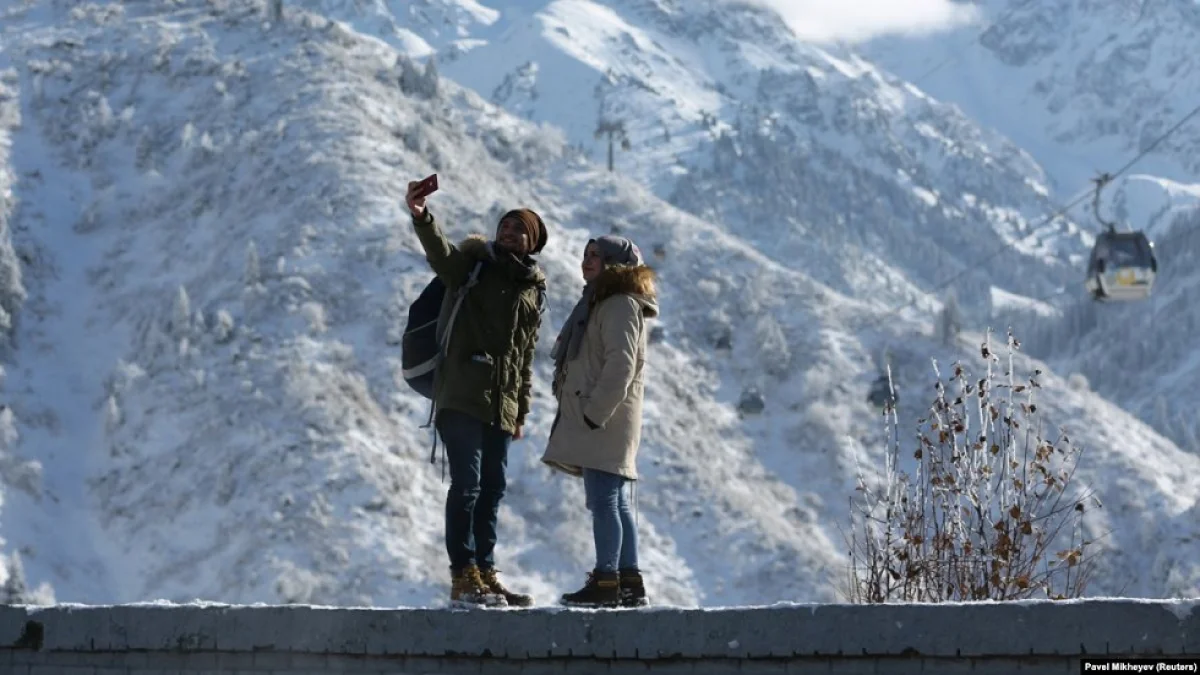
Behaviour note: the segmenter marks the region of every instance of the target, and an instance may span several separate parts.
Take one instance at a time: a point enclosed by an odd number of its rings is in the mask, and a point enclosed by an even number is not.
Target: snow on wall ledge
[[[1080,655],[1200,655],[1200,615],[1193,601],[1103,599],[1059,603],[1041,602],[862,606],[840,605],[785,605],[707,610],[671,608],[613,611],[592,611],[545,608],[526,610],[470,610],[142,604],[102,607],[64,605],[51,607],[0,606],[0,672],[27,675],[46,673],[100,674],[231,673],[510,673],[522,675],[595,672],[782,673],[808,668],[841,673],[907,673],[936,668],[941,672],[1003,673],[1077,672]]]

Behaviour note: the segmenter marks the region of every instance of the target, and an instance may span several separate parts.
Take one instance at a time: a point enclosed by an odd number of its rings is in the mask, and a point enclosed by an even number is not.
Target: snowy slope
[[[893,353],[906,417],[916,418],[930,389],[928,360],[975,359],[976,335],[946,349],[919,334],[930,317],[883,316],[876,303],[849,298],[814,272],[785,265],[729,221],[702,219],[579,157],[564,134],[525,121],[401,58],[389,46],[308,14],[289,12],[281,26],[263,23],[263,8],[240,2],[167,1],[71,8],[47,2],[5,15],[0,70],[11,68],[20,126],[6,112],[4,176],[16,186],[11,239],[28,298],[20,305],[2,393],[20,436],[15,455],[42,464],[42,483],[23,490],[8,472],[0,527],[8,548],[22,550],[29,583],[50,582],[59,601],[107,602],[153,598],[389,605],[437,604],[445,595],[439,468],[428,464],[427,406],[399,380],[397,343],[406,307],[430,276],[397,202],[404,181],[437,170],[444,184],[434,203],[456,237],[489,225],[503,208],[522,202],[539,210],[555,228],[543,258],[551,281],[551,312],[542,336],[543,356],[580,287],[577,261],[588,236],[618,227],[652,252],[661,276],[664,337],[651,352],[639,503],[646,569],[656,602],[712,605],[836,599],[845,565],[843,539],[856,452],[871,466],[883,454],[879,418],[864,398],[885,348]],[[1157,550],[1146,543],[1194,537],[1197,460],[1122,411],[1050,374],[1044,380],[1046,409],[1091,450],[1084,476],[1106,503],[1099,529],[1111,529],[1116,552],[1093,592],[1156,596],[1198,592],[1194,540]],[[550,422],[548,358],[542,358],[529,439],[514,445],[509,491],[502,514],[501,568],[544,601],[578,582],[590,561],[591,537],[580,484],[551,474],[537,462]],[[736,404],[749,387],[766,395],[763,415],[742,417]]]
[[[300,0],[287,3],[289,7],[298,7],[309,10],[326,17],[342,20],[358,32],[383,39],[411,57],[425,57],[448,47],[467,48],[476,41],[470,35],[487,34],[494,28],[501,13],[487,4],[471,0]]]
[[[1064,200],[1082,188],[1099,171],[1114,171],[1200,103],[1195,94],[1200,83],[1200,65],[1195,58],[1195,37],[1200,28],[1200,5],[1192,0],[1162,0],[1158,2],[1131,2],[1124,0],[983,0],[980,24],[960,28],[951,34],[928,37],[888,36],[854,48],[861,54],[908,79],[938,99],[954,103],[979,122],[1006,135],[1029,152],[1046,168],[1058,197]],[[1197,183],[1200,169],[1200,118],[1160,145],[1136,166],[1136,171],[1182,183]]]
[[[1173,225],[1200,209],[1200,181],[1188,184],[1143,174],[1129,174],[1111,194],[1105,192],[1101,207],[1101,214],[1105,219],[1113,221],[1122,229],[1143,229],[1151,239],[1157,242],[1160,249],[1166,244]]]

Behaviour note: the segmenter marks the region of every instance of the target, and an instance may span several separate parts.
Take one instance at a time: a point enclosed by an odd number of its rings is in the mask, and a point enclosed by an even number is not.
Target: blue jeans
[[[614,572],[620,569],[638,569],[637,532],[625,486],[630,481],[622,476],[598,470],[584,469],[583,474],[587,505],[593,516],[593,531],[596,553],[596,571]]]
[[[497,539],[498,508],[506,489],[507,456],[512,436],[495,425],[485,423],[468,414],[456,410],[442,409],[435,424],[445,445],[451,480],[445,507],[445,543],[452,570],[460,570],[472,564],[485,569],[494,567],[494,551]]]

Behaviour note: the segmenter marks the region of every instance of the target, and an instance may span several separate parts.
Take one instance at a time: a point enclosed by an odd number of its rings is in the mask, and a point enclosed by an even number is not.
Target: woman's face
[[[590,282],[595,280],[603,270],[603,261],[598,247],[593,241],[587,245],[581,266],[582,274],[585,282]]]

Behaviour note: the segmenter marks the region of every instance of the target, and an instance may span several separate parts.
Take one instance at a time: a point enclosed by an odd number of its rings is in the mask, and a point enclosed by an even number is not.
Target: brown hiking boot
[[[561,599],[562,604],[570,606],[587,607],[619,607],[621,603],[619,583],[619,577],[617,572],[604,572],[598,571],[588,572],[588,581],[582,589],[573,593],[564,594]]]
[[[531,595],[516,593],[509,590],[498,580],[497,571],[493,568],[480,568],[480,576],[485,586],[490,592],[503,596],[509,606],[518,607],[528,607],[533,605],[533,599]]]
[[[625,607],[640,607],[649,605],[642,577],[638,569],[621,569],[619,573],[619,582],[621,605]]]
[[[461,570],[452,570],[451,603],[488,606],[507,606],[505,597],[491,591],[483,582],[478,567],[471,565]]]

